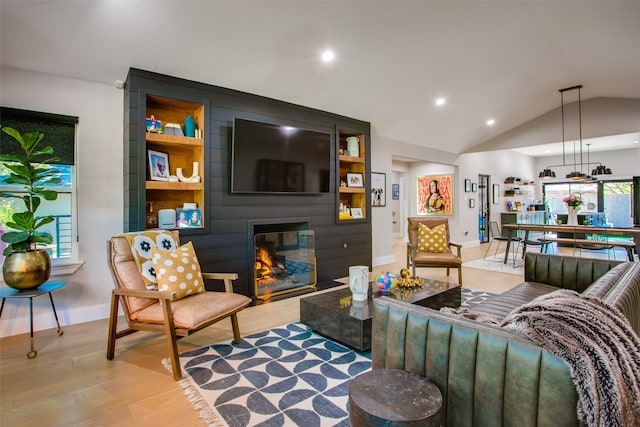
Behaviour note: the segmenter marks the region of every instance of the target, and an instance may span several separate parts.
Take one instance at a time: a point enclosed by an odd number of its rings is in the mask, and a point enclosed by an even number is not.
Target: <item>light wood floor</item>
[[[160,362],[168,353],[166,341],[162,335],[140,332],[118,340],[115,360],[106,361],[107,319],[64,327],[64,335],[59,337],[54,329],[36,332],[37,358],[29,360],[25,357],[29,346],[29,334],[0,339],[0,426],[201,426],[202,422],[178,385],[173,381],[172,376]],[[271,303],[247,308],[239,314],[241,334],[245,335],[299,320],[299,296]],[[500,273],[474,269],[463,269],[463,283],[466,288],[500,293],[523,281],[519,275]],[[227,319],[179,342],[180,352],[232,338],[230,321]],[[399,240],[394,243],[395,265],[375,267],[374,273],[384,269],[398,273],[405,260],[405,245]],[[482,258],[486,245],[463,249],[463,261]],[[446,278],[445,269],[422,269],[422,275],[432,278]],[[451,280],[456,280],[457,272],[451,271]]]

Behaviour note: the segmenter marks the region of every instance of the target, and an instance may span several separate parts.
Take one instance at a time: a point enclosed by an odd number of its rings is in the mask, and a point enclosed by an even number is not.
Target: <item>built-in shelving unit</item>
[[[366,142],[364,134],[338,129],[338,184],[339,202],[337,208],[338,218],[338,222],[363,220],[366,219],[367,211],[367,187],[368,173],[366,165]],[[348,149],[347,138],[354,137],[358,138],[358,156],[352,156]]]
[[[372,265],[370,174],[370,123],[324,111],[217,86],[132,68],[128,74],[124,89],[123,180],[123,232],[148,230],[146,221],[150,203],[155,215],[162,208],[179,209],[186,203],[196,203],[202,214],[202,228],[179,228],[181,240],[193,242],[200,263],[206,271],[235,272],[239,277],[234,283],[234,291],[254,298],[255,253],[252,237],[258,223],[261,232],[274,232],[278,229],[290,230],[302,223],[315,234],[315,264],[318,284],[328,283],[338,277],[346,277],[352,265]],[[237,117],[269,123],[284,122],[330,134],[332,152],[329,161],[320,173],[331,177],[330,191],[316,194],[242,194],[231,192],[234,122]],[[148,154],[149,149],[168,154],[170,173],[175,176],[177,167],[182,167],[184,176],[191,176],[193,160],[199,162],[200,183],[150,180]],[[202,138],[181,137],[164,132],[167,122],[183,125],[188,114],[192,116],[198,129],[202,131]],[[362,211],[362,219],[340,220],[338,213],[340,200]],[[340,189],[339,184],[347,169],[352,173],[362,173],[363,187],[351,187]],[[345,149],[348,136],[358,136],[360,145],[357,155],[340,158],[339,147]],[[145,119],[152,115],[163,123],[163,134],[146,132]],[[212,279],[205,282],[208,290],[223,291],[223,284]]]
[[[194,204],[200,212],[200,225],[194,228],[202,227],[205,220],[205,189],[204,174],[206,166],[204,160],[204,139],[186,136],[170,135],[162,133],[146,132],[146,149],[168,154],[169,172],[171,176],[178,176],[177,169],[181,168],[183,177],[192,177],[194,173],[194,162],[198,163],[198,170],[199,182],[174,182],[154,180],[150,178],[149,166],[147,157],[147,178],[145,182],[146,218],[146,228],[153,228],[158,226],[158,212],[163,209],[182,209],[185,203]],[[156,96],[146,95],[146,117],[152,117],[162,122],[163,133],[168,123],[177,124],[181,126],[189,115],[193,117],[199,134],[204,134],[204,106],[200,104]]]

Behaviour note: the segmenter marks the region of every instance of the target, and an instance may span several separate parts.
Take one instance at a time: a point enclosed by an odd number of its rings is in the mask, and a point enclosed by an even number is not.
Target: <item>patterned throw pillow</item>
[[[204,284],[198,260],[195,253],[192,243],[189,242],[173,251],[164,251],[153,247],[151,257],[154,265],[159,291],[178,292],[178,300],[189,295],[205,291]]]
[[[427,226],[423,224],[419,224],[418,243],[418,251],[436,253],[449,252],[448,243],[446,233],[447,229],[445,224],[441,224],[431,229]]]
[[[141,273],[147,289],[152,290],[157,290],[157,283],[155,271],[151,257],[152,249],[156,247],[165,251],[174,251],[178,246],[170,231],[164,230],[146,230],[148,231],[123,233],[119,237],[125,238],[131,247],[132,253],[136,264]]]

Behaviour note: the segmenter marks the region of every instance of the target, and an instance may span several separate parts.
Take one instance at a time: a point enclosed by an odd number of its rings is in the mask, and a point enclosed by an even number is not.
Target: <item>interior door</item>
[[[489,175],[485,175],[479,174],[478,179],[478,231],[479,241],[482,243],[489,241],[489,230],[490,206]]]

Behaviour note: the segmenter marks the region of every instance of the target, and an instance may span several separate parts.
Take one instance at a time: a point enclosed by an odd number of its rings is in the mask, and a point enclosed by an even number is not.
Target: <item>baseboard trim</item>
[[[373,259],[373,267],[381,265],[389,264],[393,264],[394,262],[394,258],[393,254],[384,256],[380,257],[377,257]]]
[[[21,302],[16,305],[11,304],[7,299],[0,321],[0,337],[7,337],[26,333],[30,333],[29,322],[28,303]],[[61,327],[97,320],[109,318],[110,304],[97,305],[72,309],[60,309],[56,306],[56,310]],[[58,328],[50,305],[38,307],[34,305],[34,314],[33,319],[34,331],[39,331]],[[26,306],[27,310],[23,310]]]

